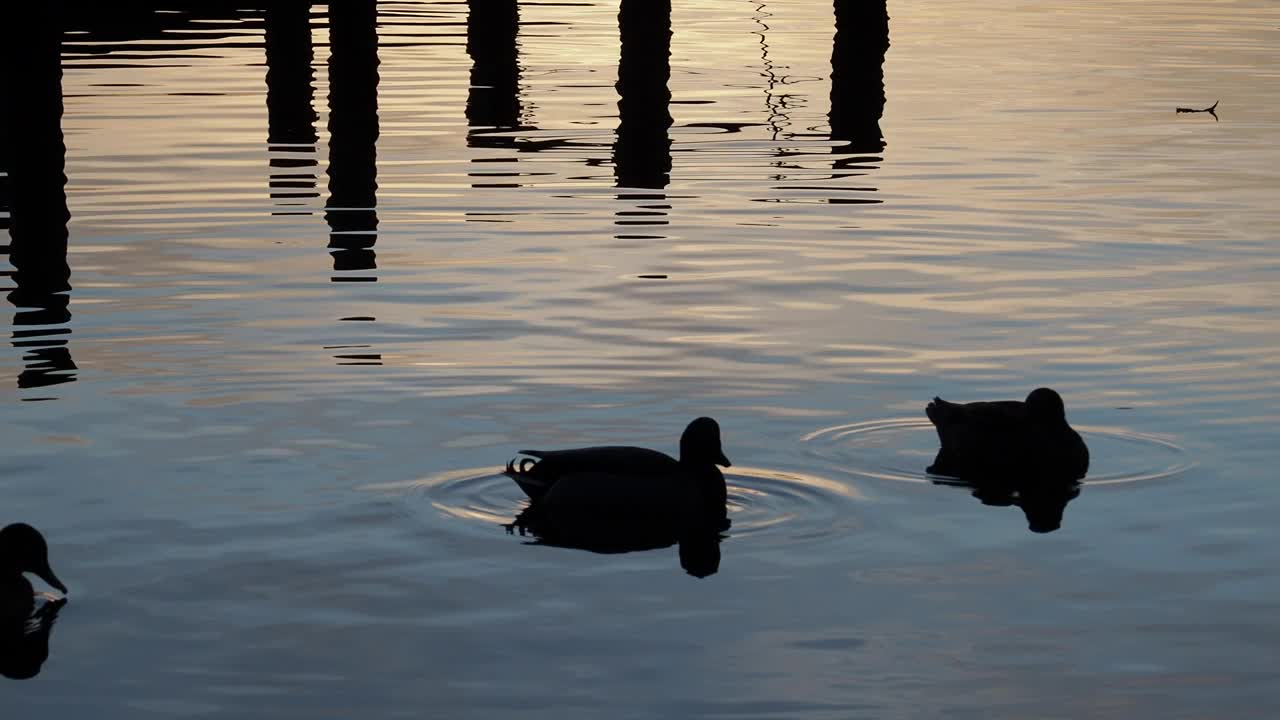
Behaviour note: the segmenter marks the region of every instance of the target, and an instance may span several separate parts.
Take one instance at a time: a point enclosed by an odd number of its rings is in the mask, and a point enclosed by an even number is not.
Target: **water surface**
[[[678,3],[522,3],[494,2],[272,3],[266,10],[219,4],[125,11],[72,7],[16,42],[0,194],[9,244],[10,349],[0,357],[5,521],[27,520],[51,538],[54,567],[72,589],[38,678],[0,687],[3,713],[109,717],[652,717],[783,718],[1270,717],[1277,703],[1274,443],[1280,349],[1277,188],[1280,184],[1280,8],[1266,1],[1075,4]],[[612,556],[533,546],[502,528],[523,505],[518,487],[495,474],[518,449],[627,442],[672,451],[685,422],[712,414],[724,429],[732,518],[715,575],[686,575],[676,548]],[[1057,387],[1094,453],[1091,472],[1054,533],[1032,534],[1024,515],[925,476],[936,444],[922,413],[928,399],[1019,398],[1039,384]],[[1220,102],[1217,117],[1173,111]]]

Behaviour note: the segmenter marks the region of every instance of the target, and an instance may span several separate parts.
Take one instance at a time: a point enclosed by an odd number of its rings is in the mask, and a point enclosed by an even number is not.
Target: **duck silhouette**
[[[505,471],[531,499],[507,529],[536,536],[540,544],[610,553],[655,549],[688,542],[691,548],[682,557],[703,559],[689,564],[702,570],[685,569],[701,577],[718,568],[718,534],[729,526],[726,507],[727,487],[719,466],[731,466],[721,447],[719,426],[713,419],[704,417],[692,421],[681,436],[679,460],[654,450],[628,446],[603,446],[550,451],[522,450],[520,454],[532,457],[508,463]]]
[[[520,450],[519,454],[535,458],[509,462],[505,471],[532,500],[539,500],[564,477],[588,473],[619,477],[653,478],[680,472],[714,471],[718,475],[715,465],[730,467],[731,463],[722,451],[719,425],[713,418],[701,417],[690,422],[680,437],[680,460],[659,451],[631,446],[600,446],[560,450]],[[630,484],[635,481],[619,480],[619,483]]]
[[[926,413],[937,430],[941,447],[932,465],[926,469],[928,473],[960,478],[972,482],[995,482],[1025,486],[1026,483],[1075,481],[1085,476],[1089,465],[1089,452],[1082,438],[1067,422],[1064,403],[1058,393],[1048,388],[1037,388],[1030,393],[1025,401],[1007,401],[952,403],[937,397],[926,407]]]
[[[0,530],[0,625],[6,626],[24,622],[29,618],[35,605],[34,589],[22,573],[31,573],[66,595],[67,589],[50,568],[47,544],[42,534],[32,526],[24,523],[13,523]]]
[[[49,566],[47,544],[43,536],[33,527],[24,523],[14,523],[0,530],[0,675],[14,679],[26,679],[37,675],[48,655],[49,635],[58,612],[66,602],[65,597],[45,602],[36,610],[36,593],[24,573],[32,573],[64,594],[68,591]]]

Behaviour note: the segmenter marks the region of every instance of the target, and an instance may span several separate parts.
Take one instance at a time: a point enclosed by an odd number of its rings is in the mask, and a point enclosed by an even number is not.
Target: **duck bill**
[[[47,565],[45,567],[32,572],[47,584],[56,589],[65,595],[69,593],[68,589]]]
[[[729,460],[722,450],[718,452],[718,456],[715,460],[716,464],[727,468],[733,466]]]

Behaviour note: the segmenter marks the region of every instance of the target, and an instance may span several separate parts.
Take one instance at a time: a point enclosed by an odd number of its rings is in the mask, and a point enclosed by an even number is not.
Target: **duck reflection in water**
[[[1058,393],[1048,388],[1038,388],[1030,393],[1025,401],[953,403],[937,398],[927,406],[926,413],[938,432],[941,448],[927,473],[952,477],[935,483],[969,488],[985,505],[1002,506],[1016,505],[1024,510],[1031,532],[1044,533],[1059,529],[1066,504],[1079,495],[1080,483],[1089,467],[1089,452],[1082,438],[1067,422],[1064,403]]]
[[[692,421],[681,436],[679,460],[657,451],[632,446],[603,446],[551,451],[520,450],[526,458],[508,463],[506,472],[531,499],[507,529],[538,538],[536,544],[582,549],[600,553],[618,553],[664,548],[679,543],[682,567],[690,574],[701,578],[718,571],[720,533],[728,528],[726,483],[718,466],[731,466],[721,447],[719,426],[713,419],[704,417]]]
[[[1035,533],[1047,533],[1060,529],[1066,505],[1079,495],[1081,484],[1076,480],[1051,479],[1023,483],[997,479],[969,480],[946,478],[934,478],[933,484],[965,488],[971,490],[973,496],[987,506],[1000,507],[1016,506],[1022,509],[1028,523],[1029,530]]]
[[[48,657],[51,631],[58,613],[67,602],[65,598],[47,598],[34,613],[15,622],[7,622],[0,626],[0,674],[7,678],[18,680],[30,679],[38,675]],[[7,592],[11,579],[0,580],[0,586],[7,588],[1,592]]]
[[[47,555],[47,545],[42,535],[30,525],[15,523],[0,530],[0,674],[13,679],[28,679],[38,674],[48,655],[49,637],[58,612],[66,602],[65,598],[51,599],[41,594],[46,600],[37,607],[36,596],[32,586],[23,573],[30,572],[64,594],[68,591],[49,566]]]

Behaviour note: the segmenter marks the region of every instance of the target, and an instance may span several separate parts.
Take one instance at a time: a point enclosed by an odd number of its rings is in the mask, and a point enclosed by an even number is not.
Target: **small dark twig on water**
[[[1216,114],[1216,109],[1220,101],[1216,101],[1213,105],[1207,108],[1201,109],[1197,109],[1180,107],[1176,108],[1176,113],[1208,113],[1212,115],[1217,122],[1218,118]]]

